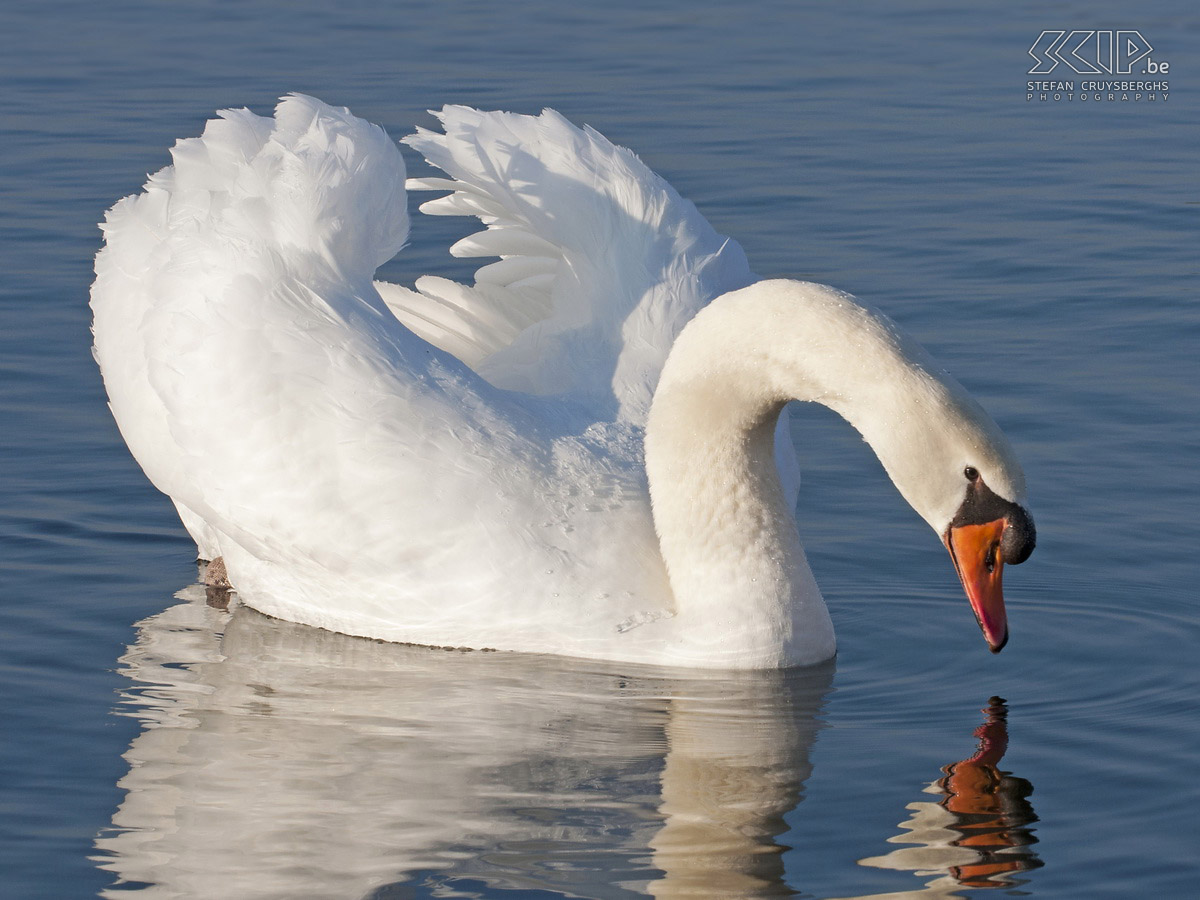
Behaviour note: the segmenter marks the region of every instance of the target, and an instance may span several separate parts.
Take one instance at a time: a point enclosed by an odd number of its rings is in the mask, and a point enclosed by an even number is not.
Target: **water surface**
[[[762,2],[730,8],[615,2],[579,8],[539,2],[396,5],[126,1],[34,3],[0,13],[4,165],[0,171],[0,578],[0,706],[0,894],[15,897],[496,897],[721,896],[964,896],[991,883],[1002,893],[1061,898],[1193,896],[1196,875],[1197,611],[1198,378],[1196,100],[1200,22],[1189,4],[1081,5],[1053,13],[1024,2],[995,13],[930,4],[844,6]],[[987,653],[939,541],[905,505],[854,431],[824,409],[795,409],[793,426],[804,470],[799,526],[840,635],[838,661],[816,671],[721,677],[502,654],[451,654],[354,640],[209,607],[195,588],[190,546],[168,502],[149,486],[115,433],[89,351],[87,291],[102,211],[167,162],[166,148],[220,107],[247,105],[261,114],[290,89],[346,105],[400,137],[446,101],[532,113],[548,105],[632,148],[745,248],[759,274],[813,278],[857,293],[911,330],[982,401],[1012,439],[1027,469],[1040,543],[1032,560],[1006,577],[1013,640],[999,657]],[[1172,70],[1169,100],[1081,104],[1026,102],[1027,49],[1043,29],[1114,27],[1137,27]],[[418,216],[411,246],[382,272],[389,279],[464,272],[444,251],[461,225]]]

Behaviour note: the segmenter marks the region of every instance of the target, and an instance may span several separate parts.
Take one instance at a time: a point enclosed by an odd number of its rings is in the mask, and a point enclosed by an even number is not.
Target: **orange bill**
[[[992,652],[997,654],[1009,639],[1002,590],[1002,575],[1003,561],[1000,549],[1001,538],[1007,523],[1002,517],[988,523],[953,526],[946,533],[945,541],[974,613]]]

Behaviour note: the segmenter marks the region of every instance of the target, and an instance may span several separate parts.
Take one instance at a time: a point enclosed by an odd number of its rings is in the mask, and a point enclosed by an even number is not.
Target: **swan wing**
[[[717,233],[695,208],[628,150],[614,145],[591,128],[578,128],[550,109],[535,117],[449,105],[436,114],[443,131],[420,130],[404,140],[449,177],[410,179],[408,188],[451,192],[420,206],[426,214],[475,216],[485,228],[455,243],[450,252],[459,257],[500,257],[478,269],[471,287],[433,276],[418,280],[413,291],[385,285],[379,288],[395,315],[416,333],[457,355],[495,386],[537,395],[558,396],[585,403],[598,420],[643,425],[666,354],[683,325],[711,298],[754,280],[739,244]]]
[[[301,577],[308,564],[336,574],[408,569],[415,579],[445,563],[449,547],[480,542],[470,530],[505,493],[537,498],[533,482],[546,473],[530,436],[540,425],[458,360],[409,332],[387,309],[371,284],[375,268],[399,249],[407,235],[403,164],[398,148],[380,128],[298,94],[282,100],[273,120],[243,110],[222,112],[198,138],[178,142],[171,165],[151,177],[144,192],[119,202],[107,216],[92,295],[95,347],[116,420],[130,448],[155,485],[174,500],[203,554],[274,562]],[[237,576],[245,585],[253,576],[246,561]]]

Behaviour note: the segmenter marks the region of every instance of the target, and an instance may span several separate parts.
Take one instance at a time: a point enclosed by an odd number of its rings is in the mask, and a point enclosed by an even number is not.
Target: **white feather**
[[[92,294],[96,354],[122,435],[154,484],[172,498],[204,557],[221,556],[242,600],[270,615],[352,634],[415,643],[512,649],[663,663],[750,667],[818,661],[833,653],[833,631],[793,529],[794,459],[778,411],[788,397],[827,401],[876,439],[886,465],[925,483],[906,492],[932,524],[952,488],[943,473],[971,446],[997,489],[1019,493],[1019,468],[996,431],[947,379],[947,403],[913,411],[950,435],[912,473],[899,463],[873,400],[831,400],[821,379],[799,377],[793,356],[847,346],[869,367],[875,352],[902,381],[910,369],[937,380],[918,353],[897,356],[881,319],[819,285],[754,286],[743,253],[629,152],[549,111],[533,117],[449,107],[438,114],[445,133],[422,130],[406,141],[450,177],[409,182],[409,187],[450,190],[423,210],[478,216],[485,230],[454,245],[457,255],[502,257],[481,267],[471,287],[428,275],[410,289],[372,282],[373,274],[407,239],[404,161],[382,130],[311,98],[293,94],[279,103],[274,120],[230,110],[173,151],[174,163],[109,211]],[[691,385],[715,378],[759,412],[749,419],[717,402],[688,412]],[[653,512],[643,445],[652,399],[659,428]],[[657,396],[669,353],[674,388]],[[748,453],[758,468],[741,471]]]

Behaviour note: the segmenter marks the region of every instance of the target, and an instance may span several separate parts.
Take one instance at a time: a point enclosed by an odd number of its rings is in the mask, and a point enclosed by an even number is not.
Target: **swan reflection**
[[[997,768],[1008,746],[1007,706],[1004,700],[994,696],[983,710],[985,721],[973,732],[979,741],[975,755],[942,768],[944,775],[924,790],[940,800],[909,803],[910,818],[898,826],[905,831],[888,842],[913,845],[859,861],[863,866],[912,872],[920,876],[936,876],[921,890],[871,897],[957,897],[959,889],[1012,887],[1024,882],[1017,875],[1043,865],[1031,846],[1037,841],[1030,826],[1038,819],[1028,798],[1033,790],[1031,783]]]
[[[198,585],[181,595],[186,601],[140,623],[138,637],[121,662],[132,683],[120,708],[142,724],[126,755],[130,770],[119,784],[126,792],[109,831],[97,840],[98,862],[120,879],[104,896],[282,898],[382,898],[491,895],[621,897],[714,896],[744,898],[787,895],[778,835],[801,793],[833,666],[789,672],[696,673],[519,654],[442,651],[356,639],[266,618],[244,607],[227,612],[208,604]]]

